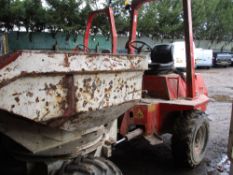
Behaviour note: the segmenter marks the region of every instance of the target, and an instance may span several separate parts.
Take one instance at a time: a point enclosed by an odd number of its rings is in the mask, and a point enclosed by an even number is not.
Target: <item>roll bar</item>
[[[184,22],[185,29],[184,31],[185,35],[186,55],[186,71],[187,75],[186,77],[187,93],[187,97],[193,100],[196,96],[195,74],[194,57],[193,39],[192,24],[191,4],[191,0],[183,0],[183,4]],[[131,5],[131,29],[128,42],[129,43],[136,40],[137,25],[138,19],[138,11],[141,7],[144,4],[148,2],[154,2],[157,0],[133,0],[132,4]],[[130,54],[134,54],[134,50],[135,49],[130,46],[128,46],[128,53]]]
[[[94,11],[89,14],[87,23],[84,38],[84,42],[83,42],[85,47],[84,48],[84,52],[87,52],[87,49],[85,48],[88,48],[89,42],[90,28],[91,30],[92,23],[95,17],[99,15],[107,15],[109,20],[112,39],[112,53],[115,54],[117,53],[117,33],[115,25],[115,20],[112,8],[110,7],[100,10]]]

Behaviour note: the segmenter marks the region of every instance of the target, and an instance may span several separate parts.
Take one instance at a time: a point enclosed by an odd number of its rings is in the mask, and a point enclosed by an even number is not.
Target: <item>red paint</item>
[[[156,0],[134,0],[131,5],[131,29],[128,42],[126,43],[129,43],[136,40],[137,27],[138,17],[138,11],[144,3],[154,1]],[[128,47],[128,53],[130,54],[134,54],[134,51],[135,49],[129,46]]]
[[[18,52],[14,52],[14,53],[2,56],[0,56],[0,69],[1,69],[17,59],[21,54],[23,52],[19,51],[16,51]]]
[[[133,124],[137,126],[144,126],[145,130],[145,134],[152,134],[156,132],[157,134],[161,134],[163,127],[166,127],[166,122],[170,120],[169,117],[173,116],[172,114],[178,111],[193,110],[200,110],[205,111],[208,102],[207,91],[206,87],[204,84],[203,78],[199,74],[195,74],[194,60],[193,43],[192,23],[191,8],[191,0],[183,0],[183,5],[185,29],[185,37],[187,60],[187,68],[186,77],[177,74],[155,75],[144,75],[143,80],[143,90],[146,91],[150,99],[149,101],[144,100],[146,103],[141,103],[129,110],[133,115],[131,115],[131,120],[129,120],[130,115],[125,115],[123,120],[122,125],[124,125],[124,132],[119,131],[122,135],[126,134],[129,126]],[[131,7],[131,29],[128,43],[136,40],[136,32],[137,26],[138,10],[143,4],[153,0],[133,0]],[[128,47],[128,54],[134,54],[134,50],[132,47]],[[132,123],[132,118],[134,119]]]
[[[128,129],[130,125],[143,126],[144,126],[145,130],[145,135],[150,135],[154,133],[161,134],[163,129],[166,125],[166,121],[167,122],[172,118],[167,118],[170,117],[174,117],[174,115],[170,115],[168,114],[173,114],[178,111],[195,110],[200,110],[204,112],[206,108],[208,101],[208,97],[205,96],[205,95],[197,97],[192,103],[188,104],[180,104],[179,101],[169,100],[159,100],[149,103],[142,103],[135,106],[126,113],[121,124],[120,133],[122,135],[124,135],[128,133]],[[130,118],[130,111],[133,114]]]
[[[117,33],[115,25],[115,20],[112,8],[110,7],[108,8],[91,12],[89,15],[86,27],[84,38],[84,46],[87,48],[84,48],[84,51],[87,52],[87,50],[89,42],[89,35],[92,23],[94,18],[98,15],[107,15],[109,19],[110,26],[112,39],[112,53],[115,54],[117,53]]]
[[[63,116],[66,117],[70,117],[76,114],[76,95],[75,97],[76,88],[74,84],[74,77],[71,73],[70,75],[66,75],[64,78],[63,86],[67,89],[67,100],[66,98],[67,104],[67,106],[68,107],[64,106],[64,112]]]
[[[180,98],[189,98],[189,97],[186,92],[188,87],[185,79],[183,79],[180,75],[176,74],[167,74],[165,75],[144,75],[143,80],[143,90],[146,90],[151,97],[156,98],[164,99],[168,100],[172,100]],[[200,74],[196,74],[195,78],[194,80],[196,85],[195,90],[196,93],[197,91],[197,95],[202,94],[208,95],[207,94],[207,90],[203,80]]]
[[[186,52],[186,56],[187,78],[186,82],[187,84],[187,96],[192,99],[195,98],[196,98],[196,94],[195,89],[196,89],[195,80],[195,66],[194,57],[193,44],[193,40],[192,23],[191,4],[191,0],[183,0],[183,7],[184,17],[185,35]]]

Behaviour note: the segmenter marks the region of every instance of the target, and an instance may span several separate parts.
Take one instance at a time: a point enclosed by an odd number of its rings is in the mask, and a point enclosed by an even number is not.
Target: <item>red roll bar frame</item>
[[[106,14],[108,17],[110,25],[110,30],[112,38],[112,53],[115,54],[117,53],[117,33],[115,25],[115,20],[112,8],[110,7],[108,7],[108,8],[100,10],[94,11],[89,14],[87,23],[84,38],[84,43],[85,49],[84,47],[84,52],[87,52],[87,49],[85,48],[88,48],[89,40],[90,31],[92,24],[93,20],[96,16]]]
[[[184,22],[185,29],[184,31],[185,35],[186,55],[186,69],[187,77],[186,75],[187,93],[187,97],[191,99],[192,99],[196,98],[196,94],[195,89],[196,89],[195,82],[195,76],[194,57],[193,39],[192,24],[191,5],[191,0],[183,0],[183,4]],[[156,0],[134,0],[131,5],[131,29],[128,42],[129,43],[136,40],[137,25],[138,17],[138,11],[144,3],[154,1]],[[134,50],[135,49],[130,46],[128,46],[128,53],[130,54],[134,54]]]

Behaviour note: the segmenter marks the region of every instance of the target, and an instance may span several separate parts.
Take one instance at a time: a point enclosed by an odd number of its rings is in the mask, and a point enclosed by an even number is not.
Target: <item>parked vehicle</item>
[[[1,36],[1,50],[3,54],[0,58],[0,134],[0,152],[6,152],[22,161],[23,166],[30,167],[25,170],[26,172],[17,174],[40,174],[44,175],[53,174],[77,174],[122,175],[121,171],[112,163],[108,160],[102,158],[101,156],[107,157],[111,156],[111,143],[117,142],[117,119],[125,112],[136,104],[141,98],[143,73],[148,67],[146,57],[141,55],[121,55],[116,53],[117,47],[117,36],[112,8],[110,7],[105,9],[96,11],[90,13],[87,23],[85,35],[83,44],[78,45],[83,50],[59,50],[51,48],[44,50],[39,48],[22,50],[22,47],[13,50],[6,54],[5,53],[6,40]],[[112,35],[112,49],[111,53],[95,54],[90,53],[90,49],[88,44],[91,26],[93,18],[98,15],[104,15],[108,16]],[[63,44],[66,40],[62,40],[55,43],[57,45]],[[0,174],[12,174],[9,169],[8,172]],[[10,39],[9,42],[15,42]],[[44,41],[40,42],[41,46]],[[4,157],[0,157],[5,161]],[[37,171],[38,166],[40,171]]]
[[[174,67],[180,69],[186,69],[186,57],[185,42],[183,41],[172,42],[173,51]],[[195,45],[193,42],[194,54],[194,60],[195,58]]]
[[[184,70],[186,69],[186,57],[185,42],[183,41],[177,41],[172,43],[166,44],[159,44],[155,46],[154,46],[152,54],[155,56],[157,55],[161,55],[161,52],[163,52],[163,54],[167,53],[167,56],[162,59],[160,60],[163,62],[167,62],[166,67],[173,67],[177,69]],[[166,60],[164,59],[168,58],[168,55],[171,60]],[[194,53],[195,51],[195,45],[193,42],[194,48]],[[163,68],[167,69],[165,67]],[[168,61],[169,61],[169,65],[168,62]],[[165,64],[163,65],[165,66]]]
[[[195,53],[196,54],[195,57],[195,61],[196,67],[204,67],[209,68],[213,66],[213,50],[209,49],[196,48]]]
[[[227,53],[214,53],[213,56],[213,62],[214,66],[221,66],[225,67],[230,66],[232,62],[232,58],[231,54]]]
[[[233,67],[233,53],[231,53],[231,64]]]
[[[151,49],[151,62],[149,65],[149,70],[145,71],[143,78],[143,89],[145,94],[138,104],[124,114],[119,122],[119,131],[121,136],[125,136],[132,128],[136,130],[142,128],[143,128],[143,135],[152,145],[161,144],[162,140],[161,135],[168,133],[172,134],[172,152],[177,163],[191,167],[197,166],[204,159],[209,133],[209,127],[208,120],[205,113],[208,101],[207,90],[203,78],[200,73],[195,73],[194,47],[192,47],[193,37],[192,39],[191,12],[191,1],[187,0],[184,0],[184,19],[186,22],[184,23],[185,31],[185,42],[176,42],[172,44],[168,44],[158,45]],[[138,9],[141,7],[142,3],[149,0],[136,0],[132,2],[131,13],[131,28],[129,44],[129,53],[132,54],[138,53],[142,53],[143,47],[146,49],[149,45],[144,42],[136,40]],[[174,69],[173,65],[180,68],[185,68],[186,73],[185,74]]]

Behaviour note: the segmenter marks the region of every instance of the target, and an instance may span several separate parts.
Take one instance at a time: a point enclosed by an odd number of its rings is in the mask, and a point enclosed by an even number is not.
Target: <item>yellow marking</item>
[[[125,0],[125,4],[124,2],[125,6],[126,6],[130,4],[129,0]]]
[[[156,109],[157,105],[149,105],[148,108],[148,112],[152,112],[156,111]]]
[[[136,118],[140,119],[144,118],[144,115],[142,111],[140,110],[138,110],[137,113]]]

